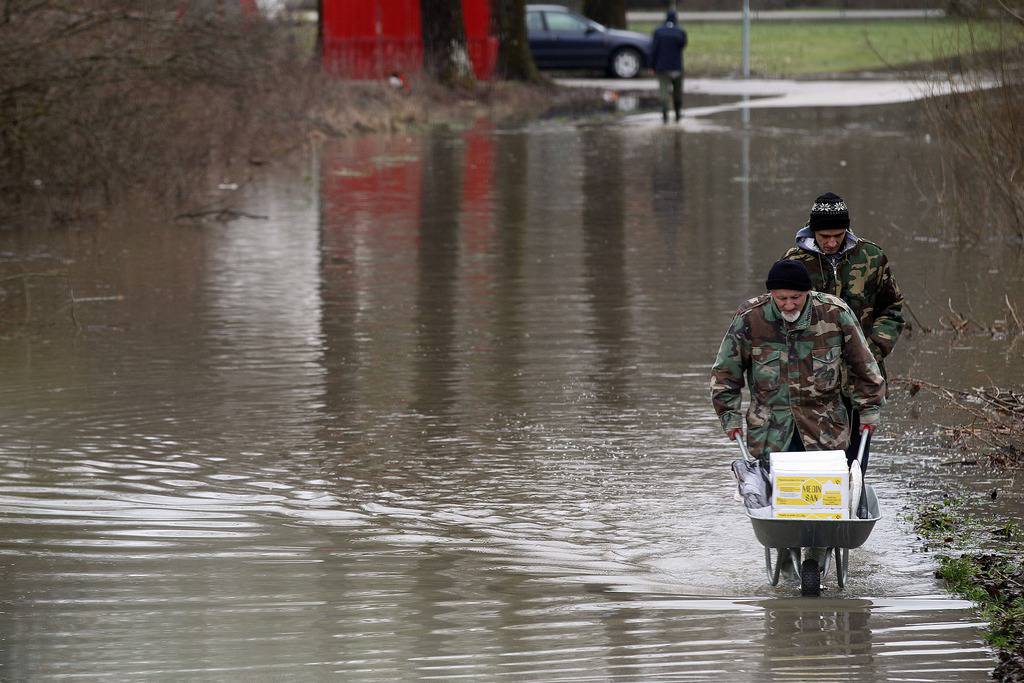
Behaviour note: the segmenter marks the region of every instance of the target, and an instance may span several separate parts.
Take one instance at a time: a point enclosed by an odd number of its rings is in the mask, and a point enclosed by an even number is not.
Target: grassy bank
[[[1024,559],[1024,532],[1016,522],[997,519],[993,514],[962,498],[948,498],[942,502],[923,507],[916,513],[915,528],[932,550],[938,550],[939,568],[936,575],[944,580],[952,592],[976,603],[983,618],[987,621],[986,640],[998,652],[999,664],[993,673],[993,679],[1009,681],[1024,681]],[[985,551],[977,550],[984,544]]]
[[[996,46],[999,41],[999,25],[933,19],[923,20],[801,22],[757,22],[751,26],[751,71],[757,75],[773,77],[792,77],[816,74],[847,73],[905,68],[968,54]],[[741,57],[741,25],[737,23],[696,23],[685,26],[690,41],[686,53],[687,74],[693,76],[713,76],[739,73]],[[631,29],[649,34],[656,24],[636,23]]]
[[[1019,520],[1009,518],[998,487],[983,493],[965,494],[962,487],[954,492],[947,492],[941,501],[923,506],[913,514],[913,523],[927,550],[936,553],[939,566],[936,576],[944,580],[952,592],[975,602],[988,624],[986,639],[999,652],[999,665],[992,675],[998,680],[1024,682],[1024,533]],[[952,412],[955,424],[938,427],[949,451],[961,455],[960,466],[985,466],[979,474],[987,477],[990,472],[1018,472],[1024,465],[1024,397],[1019,388],[986,387],[956,390],[917,379],[892,378],[892,387],[902,401],[926,402],[928,411]],[[1024,332],[1023,327],[1007,297],[1007,318],[1014,321],[1016,327],[1003,333]],[[966,332],[962,324],[955,333],[958,337]]]

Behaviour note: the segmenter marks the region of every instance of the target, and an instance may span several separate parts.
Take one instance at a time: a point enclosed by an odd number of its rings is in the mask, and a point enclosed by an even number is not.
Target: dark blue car
[[[607,28],[591,20],[574,13],[559,5],[526,5],[526,18],[529,44],[533,58],[539,69],[602,69],[615,76],[622,78],[634,78],[642,69],[650,66],[651,40],[649,36],[635,32]]]

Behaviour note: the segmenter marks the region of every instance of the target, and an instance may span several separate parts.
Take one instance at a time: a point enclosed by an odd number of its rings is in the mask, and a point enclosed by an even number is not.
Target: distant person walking
[[[653,31],[652,56],[652,64],[658,80],[663,122],[667,123],[670,101],[677,121],[681,120],[683,79],[683,51],[687,45],[687,33],[678,26],[676,10],[668,10],[666,17],[666,21]]]

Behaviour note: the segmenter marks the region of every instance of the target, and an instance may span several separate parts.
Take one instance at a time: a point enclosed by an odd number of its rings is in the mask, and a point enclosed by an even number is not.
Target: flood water
[[[0,235],[5,273],[67,271],[73,295],[55,278],[31,278],[27,301],[5,281],[8,319],[27,320],[29,332],[0,340],[0,678],[7,680],[523,680],[540,681],[985,680],[994,662],[971,604],[951,598],[933,576],[936,561],[913,533],[909,512],[947,490],[1004,492],[997,504],[1019,513],[1024,505],[1008,479],[945,466],[951,455],[933,434],[934,415],[902,397],[886,407],[870,470],[885,514],[864,547],[852,552],[848,589],[838,591],[831,576],[821,599],[800,598],[798,586],[768,586],[761,549],[731,492],[728,464],[734,458],[708,400],[708,369],[736,305],[761,291],[767,268],[790,244],[815,195],[834,189],[851,205],[855,231],[884,245],[916,316],[933,328],[950,303],[981,322],[1000,317],[1004,291],[1021,304],[1024,258],[1019,247],[998,243],[955,245],[937,218],[933,187],[921,177],[942,154],[905,104],[894,108],[756,112],[748,129],[726,115],[697,130],[611,123],[546,122],[509,130],[482,123],[468,130],[345,140],[323,149],[307,174],[276,176],[230,195],[236,206],[266,219],[119,225]],[[889,371],[956,386],[1024,382],[1023,343],[916,332],[898,345]]]

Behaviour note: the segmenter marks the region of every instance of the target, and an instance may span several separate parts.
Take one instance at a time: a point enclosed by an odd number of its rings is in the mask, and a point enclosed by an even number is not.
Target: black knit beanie
[[[765,285],[767,290],[782,289],[801,291],[808,291],[812,289],[812,283],[807,270],[802,262],[784,259],[775,262],[770,269]]]
[[[844,200],[836,194],[829,192],[817,197],[811,209],[808,225],[812,231],[831,229],[848,229],[850,225],[850,218],[848,208]]]

